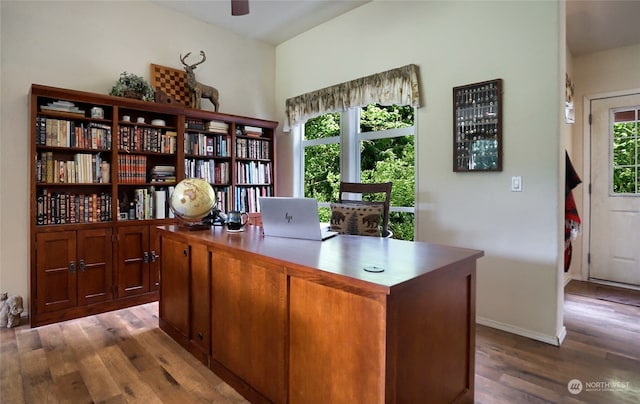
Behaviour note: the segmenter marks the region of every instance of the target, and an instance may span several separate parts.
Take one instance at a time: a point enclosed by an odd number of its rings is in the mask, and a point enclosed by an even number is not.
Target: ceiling
[[[176,1],[152,0],[157,3],[206,22],[229,30],[245,37],[277,45],[305,31],[369,2],[369,0],[249,0],[250,14],[243,16],[231,16],[231,0],[211,0],[207,1],[183,0]],[[577,56],[618,47],[632,45],[640,43],[640,0],[569,0],[566,7],[567,25],[567,43],[572,55]]]
[[[640,1],[636,0],[569,0],[566,8],[567,32],[567,44],[573,56],[577,56],[619,47],[640,44]]]
[[[260,40],[271,44],[277,45],[297,35],[371,1],[370,0],[249,0],[249,14],[242,16],[231,16],[231,0],[212,0],[204,1],[184,0],[180,1],[152,0],[157,3],[206,22],[231,31],[244,37]]]

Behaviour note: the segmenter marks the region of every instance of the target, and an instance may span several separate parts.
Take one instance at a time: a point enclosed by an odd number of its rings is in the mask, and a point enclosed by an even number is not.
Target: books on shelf
[[[229,127],[228,123],[217,121],[210,121],[205,124],[205,130],[212,132],[225,134],[228,133]]]
[[[270,142],[265,140],[252,139],[242,138],[236,138],[236,157],[242,158],[255,159],[262,159],[267,160],[271,158],[270,151]]]
[[[112,220],[111,207],[112,209],[112,194],[104,193],[81,194],[65,192],[53,192],[43,188],[36,197],[36,225],[65,224],[108,222]]]
[[[200,119],[190,118],[186,118],[185,123],[185,128],[188,129],[200,130],[205,131],[223,134],[227,134],[229,129],[229,124],[225,122],[213,120],[205,122]]]
[[[185,159],[185,177],[190,178],[201,178],[212,184],[228,184],[230,176],[229,173],[230,162],[218,162],[214,160]]]
[[[185,128],[187,129],[204,130],[205,126],[203,121],[199,119],[190,118],[186,118],[185,121]]]
[[[252,187],[235,187],[234,202],[235,209],[250,213],[260,212],[259,197],[267,197],[272,196],[272,188],[269,186],[256,186]]]
[[[229,157],[229,147],[228,136],[222,135],[210,135],[202,133],[198,133],[186,132],[184,138],[184,150],[185,154],[212,157]]]
[[[71,147],[93,149],[111,149],[112,133],[109,125],[92,122],[78,122],[67,120],[50,118],[43,116],[38,116],[36,120],[36,128],[37,132],[36,141],[36,145],[59,147]]]
[[[257,127],[255,126],[245,125],[243,129],[243,134],[247,136],[260,137],[263,135],[263,128]]]
[[[126,184],[146,183],[146,173],[147,157],[142,155],[118,154],[118,182]]]
[[[140,151],[172,154],[176,152],[177,148],[177,132],[153,127],[143,127],[135,125],[124,125],[119,127],[118,136],[118,149],[130,152],[136,152]]]
[[[175,166],[171,165],[157,165],[151,168],[151,182],[176,182],[176,171]]]
[[[149,186],[151,187],[137,188],[135,189],[121,201],[119,201],[119,205],[128,206],[128,210],[124,216],[119,220],[138,220],[163,219],[170,217],[169,212],[168,198],[169,192],[169,187],[159,187]]]
[[[239,184],[269,184],[272,182],[271,173],[271,162],[251,161],[246,162],[242,161],[238,161],[236,164],[236,182]]]
[[[79,153],[74,155],[73,160],[66,161],[54,159],[53,152],[39,152],[36,156],[36,183],[106,183],[110,180],[102,175],[109,175],[110,165],[107,161],[103,161],[100,153],[94,154]]]

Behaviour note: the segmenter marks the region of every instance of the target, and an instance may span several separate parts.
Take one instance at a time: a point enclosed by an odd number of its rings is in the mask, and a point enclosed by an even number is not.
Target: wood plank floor
[[[225,403],[245,403],[242,397],[175,343],[157,327],[157,302],[146,305],[32,329],[25,325],[11,329],[0,329],[0,403]],[[573,293],[565,295],[565,323],[568,333],[561,348],[478,325],[476,341],[476,403],[580,403],[597,404],[640,403],[640,308],[601,300]],[[567,386],[571,379],[580,380],[584,389],[578,394],[570,393]],[[427,396],[423,403],[430,402]]]

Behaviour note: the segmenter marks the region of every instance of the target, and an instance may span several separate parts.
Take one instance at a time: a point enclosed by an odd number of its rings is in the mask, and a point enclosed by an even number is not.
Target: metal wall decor
[[[454,113],[453,126],[453,172],[502,171],[502,79],[496,79],[453,88],[453,109]]]

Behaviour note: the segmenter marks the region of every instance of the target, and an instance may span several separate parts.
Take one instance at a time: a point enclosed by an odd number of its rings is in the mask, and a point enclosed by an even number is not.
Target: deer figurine
[[[213,103],[215,112],[219,111],[219,94],[216,88],[201,83],[196,80],[194,72],[197,66],[205,62],[206,58],[205,52],[201,50],[199,54],[203,57],[201,61],[190,65],[184,61],[190,56],[191,52],[187,53],[183,58],[180,54],[181,61],[187,74],[187,80],[188,86],[191,92],[191,107],[200,109],[200,102],[202,98],[208,99]]]

